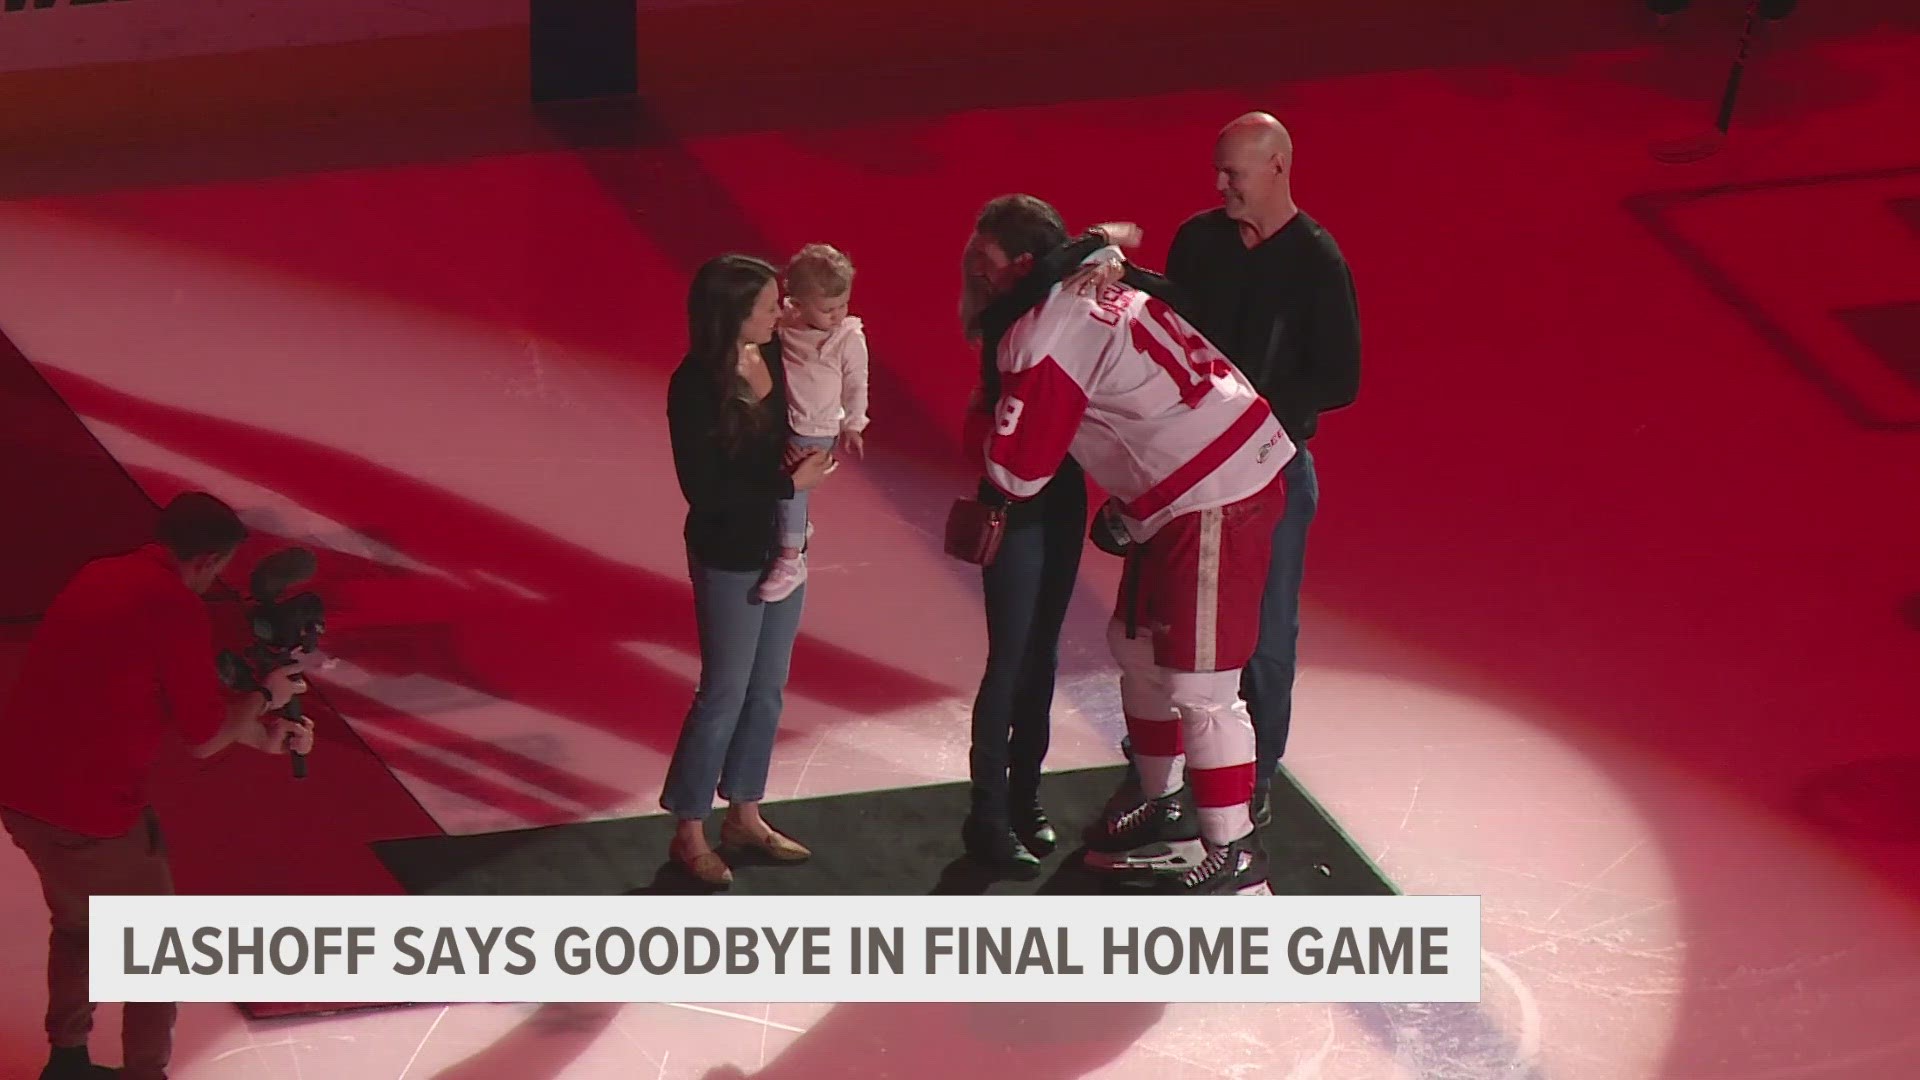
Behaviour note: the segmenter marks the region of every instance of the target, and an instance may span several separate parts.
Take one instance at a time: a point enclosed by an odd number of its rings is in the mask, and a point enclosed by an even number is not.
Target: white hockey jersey
[[[1104,490],[1119,500],[1130,533],[1144,542],[1175,516],[1233,503],[1256,494],[1270,484],[1296,451],[1263,398],[1224,356],[1162,300],[1117,283],[1090,297],[1055,287],[1047,300],[1025,314],[1003,337],[996,359],[1002,378],[1002,394],[987,443],[987,472],[994,485],[1013,499],[1033,498],[1045,487],[1069,453]]]

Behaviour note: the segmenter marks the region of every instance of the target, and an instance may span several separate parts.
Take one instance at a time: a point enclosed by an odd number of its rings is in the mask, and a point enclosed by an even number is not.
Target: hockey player
[[[987,477],[1014,501],[1040,492],[1069,453],[1112,498],[1105,513],[1117,517],[1130,541],[1129,566],[1108,639],[1121,673],[1122,708],[1142,786],[1138,798],[1114,805],[1088,835],[1088,864],[1108,870],[1168,870],[1161,887],[1180,894],[1268,893],[1266,857],[1255,842],[1249,804],[1254,782],[1254,733],[1239,691],[1240,672],[1255,646],[1273,528],[1285,506],[1280,471],[1295,451],[1266,402],[1232,364],[1162,300],[1119,282],[1083,289],[1052,287],[1003,334],[995,357],[1003,388],[984,450]],[[979,216],[965,256],[970,283],[988,297],[1006,296],[1032,272],[1038,258],[1068,240],[1056,210],[1029,195],[1009,195],[990,202]],[[1198,813],[1195,823],[1182,807],[1183,757]]]

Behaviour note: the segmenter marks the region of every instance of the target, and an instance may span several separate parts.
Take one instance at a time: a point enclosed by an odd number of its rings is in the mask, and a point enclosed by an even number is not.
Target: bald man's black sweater
[[[1316,433],[1319,413],[1353,404],[1359,389],[1361,344],[1356,295],[1348,265],[1330,233],[1303,211],[1264,242],[1249,248],[1241,241],[1238,224],[1217,209],[1191,217],[1177,232],[1169,254],[1167,274],[1179,291],[1179,310],[1242,371],[1269,402],[1293,442],[1304,443]]]

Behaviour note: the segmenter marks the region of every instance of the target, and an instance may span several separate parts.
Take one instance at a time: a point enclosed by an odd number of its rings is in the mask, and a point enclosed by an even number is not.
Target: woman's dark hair
[[[208,555],[224,555],[233,551],[247,539],[248,531],[234,510],[212,495],[204,492],[188,492],[175,497],[160,513],[155,532],[155,539],[183,563]]]
[[[981,346],[982,384],[993,398],[998,396],[1000,379],[994,356],[999,341],[1015,317],[1043,299],[1047,289],[1065,273],[1046,273],[1043,261],[1069,241],[1064,221],[1056,209],[1036,196],[1009,193],[987,202],[976,218],[975,232],[995,242],[1010,260],[1030,255],[1036,262],[1035,271],[1010,293],[992,299],[980,293],[978,282],[964,275],[960,311],[964,333]]]
[[[747,434],[762,431],[769,422],[768,410],[750,400],[748,389],[738,370],[738,348],[740,331],[764,286],[778,278],[778,271],[765,261],[745,255],[729,254],[711,259],[696,272],[688,293],[689,358],[710,376],[720,399],[720,430],[716,433],[722,445],[731,449]]]
[[[1057,210],[1047,203],[1031,195],[1011,194],[992,199],[982,210],[976,219],[975,232],[994,240],[1010,260],[1029,255],[1036,259],[1069,240],[1065,224]]]
[[[980,351],[981,384],[990,399],[998,399],[1001,387],[996,353],[1000,342],[1015,320],[1044,300],[1054,285],[1068,277],[1089,256],[1106,244],[1104,237],[1090,233],[1037,253],[1033,270],[1006,293],[989,300],[963,293],[962,318],[970,338],[976,341]]]

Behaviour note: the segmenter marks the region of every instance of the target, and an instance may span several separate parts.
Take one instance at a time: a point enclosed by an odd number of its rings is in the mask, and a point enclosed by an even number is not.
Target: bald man
[[[1357,397],[1360,375],[1360,333],[1354,284],[1344,257],[1330,233],[1295,204],[1292,188],[1294,149],[1289,131],[1272,115],[1256,111],[1235,119],[1220,132],[1214,150],[1215,184],[1224,205],[1191,217],[1178,229],[1169,254],[1167,274],[1183,295],[1185,316],[1239,368],[1267,400],[1298,451],[1285,468],[1286,510],[1274,533],[1272,559],[1263,602],[1259,642],[1243,676],[1243,689],[1257,734],[1254,818],[1260,825],[1269,820],[1268,795],[1289,735],[1300,595],[1307,533],[1318,503],[1318,483],[1309,446],[1322,413],[1350,405]]]

